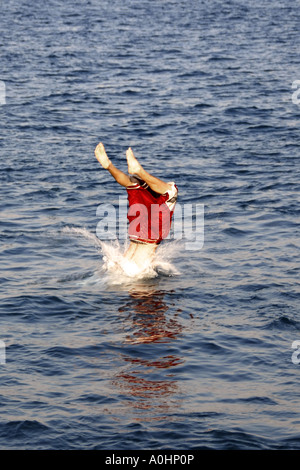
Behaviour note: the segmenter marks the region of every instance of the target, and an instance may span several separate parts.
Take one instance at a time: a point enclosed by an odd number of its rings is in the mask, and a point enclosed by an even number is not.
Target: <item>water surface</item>
[[[1,14],[1,79],[6,84],[6,104],[0,107],[1,250],[0,255],[0,338],[6,344],[6,364],[0,365],[0,444],[3,449],[292,449],[300,448],[299,381],[300,365],[292,363],[292,342],[299,339],[299,105],[292,102],[292,82],[299,78],[299,2],[255,1],[248,5],[238,1],[109,1],[105,0],[36,2],[9,0]],[[179,185],[179,204],[205,204],[205,241],[202,249],[187,251],[184,240],[168,240],[162,245],[158,260],[168,269],[159,269],[151,276],[135,279],[108,271],[106,262],[123,251],[125,240],[97,243],[97,207],[108,200],[115,205],[125,193],[96,162],[93,151],[101,139],[115,165],[126,171],[125,151],[130,145],[149,172]]]

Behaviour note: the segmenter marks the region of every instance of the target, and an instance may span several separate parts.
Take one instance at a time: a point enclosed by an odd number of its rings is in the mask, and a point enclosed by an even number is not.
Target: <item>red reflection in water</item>
[[[182,326],[176,317],[177,313],[167,316],[169,307],[164,300],[165,292],[156,290],[148,291],[136,289],[130,293],[130,300],[118,310],[122,315],[127,312],[127,317],[122,319],[125,328],[130,331],[125,340],[124,344],[126,353],[122,354],[122,358],[126,364],[123,370],[116,374],[112,383],[125,395],[125,404],[136,409],[147,410],[147,416],[143,413],[142,417],[135,415],[134,420],[142,420],[163,419],[171,407],[178,406],[178,398],[179,388],[176,379],[176,367],[184,363],[183,359],[170,352],[168,346],[158,346],[158,343],[171,343],[176,340],[182,331]],[[126,343],[130,347],[126,351]]]
[[[131,300],[118,310],[122,312],[128,311],[131,322],[131,334],[127,336],[126,341],[132,343],[164,342],[168,342],[172,339],[176,339],[183,329],[180,323],[176,320],[175,315],[173,317],[167,318],[166,314],[169,309],[168,305],[163,300],[165,292],[161,291],[153,291],[147,292],[135,290],[130,293]]]

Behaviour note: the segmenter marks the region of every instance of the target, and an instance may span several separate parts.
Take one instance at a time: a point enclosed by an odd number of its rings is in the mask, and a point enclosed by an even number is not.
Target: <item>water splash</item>
[[[62,232],[82,236],[93,243],[99,251],[102,256],[102,264],[99,268],[99,270],[90,280],[90,282],[102,282],[105,280],[113,284],[120,284],[127,283],[130,278],[139,279],[150,279],[160,275],[167,276],[179,275],[180,273],[172,263],[172,259],[179,254],[180,247],[178,241],[168,242],[159,246],[156,251],[154,259],[144,264],[143,267],[139,267],[135,262],[127,259],[124,255],[128,246],[128,240],[122,246],[118,240],[104,242],[98,239],[97,236],[90,232],[85,228],[65,227]],[[103,274],[106,274],[106,278],[103,280]]]
[[[92,241],[95,245],[96,246],[101,248],[101,244],[102,242],[98,239],[96,235],[88,231],[87,229],[83,228],[71,227],[67,226],[62,229],[62,233],[66,233],[78,235],[82,236],[87,239]]]

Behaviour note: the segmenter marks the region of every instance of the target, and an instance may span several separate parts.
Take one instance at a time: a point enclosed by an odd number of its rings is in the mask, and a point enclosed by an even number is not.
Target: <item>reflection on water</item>
[[[137,421],[164,419],[169,413],[174,412],[174,406],[179,406],[180,389],[176,377],[176,367],[184,362],[183,358],[179,356],[175,341],[181,333],[183,328],[175,314],[169,316],[169,307],[164,300],[165,292],[153,288],[149,290],[149,285],[146,287],[141,284],[130,291],[130,300],[118,309],[122,316],[123,322],[127,332],[124,344],[125,351],[122,355],[124,365],[114,378],[113,385],[118,387],[124,396],[123,405],[129,407],[128,412],[132,411],[136,413],[133,419]],[[139,415],[138,410],[142,410],[143,414]]]
[[[119,309],[120,312],[128,311],[127,321],[131,320],[132,328],[130,334],[127,336],[126,341],[132,343],[167,342],[172,338],[176,338],[182,329],[180,324],[175,318],[167,318],[166,314],[169,309],[168,305],[163,301],[165,292],[152,290],[149,293],[142,290],[135,289],[130,292],[131,300]]]

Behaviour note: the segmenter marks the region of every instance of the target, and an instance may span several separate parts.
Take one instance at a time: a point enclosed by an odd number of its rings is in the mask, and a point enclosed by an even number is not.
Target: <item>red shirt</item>
[[[145,182],[141,181],[131,185],[126,188],[128,194],[129,208],[127,217],[129,221],[129,238],[134,241],[159,244],[162,240],[168,236],[171,227],[171,223],[177,197],[178,190],[174,182],[171,190],[162,195],[154,192]]]

